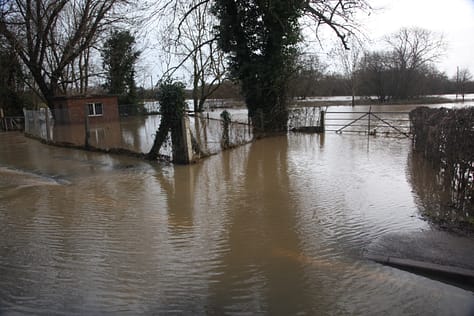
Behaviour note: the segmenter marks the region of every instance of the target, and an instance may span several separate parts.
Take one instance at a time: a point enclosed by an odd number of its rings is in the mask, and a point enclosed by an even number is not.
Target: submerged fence
[[[39,110],[23,110],[24,114],[24,130],[26,134],[48,141],[51,140],[51,134],[52,124],[51,126],[52,119],[52,115],[49,109],[43,108]]]
[[[66,119],[72,117],[67,109],[56,109],[54,115],[46,108],[35,111],[25,110],[25,133],[48,142],[61,145],[95,148],[103,150],[124,150],[139,154],[147,154],[152,147],[155,135],[160,125],[162,117],[159,113],[159,104],[147,104],[144,113],[154,112],[152,115],[143,115],[143,109],[127,105],[119,107],[119,115],[114,119],[87,116],[86,112],[80,114],[76,113],[74,120]],[[290,130],[303,132],[316,133],[327,131],[338,131],[364,133],[374,133],[377,129],[377,135],[393,133],[404,134],[409,133],[409,123],[407,123],[406,113],[397,113],[389,118],[378,116],[376,112],[335,112],[325,111],[320,107],[303,107],[290,110],[288,126]],[[195,157],[201,157],[217,153],[226,148],[233,147],[252,141],[253,137],[252,129],[249,123],[246,109],[231,109],[229,117],[223,118],[220,110],[191,114],[189,120],[190,137]],[[160,156],[172,160],[171,139],[169,134],[164,145],[160,150]]]
[[[450,193],[451,206],[458,211],[456,215],[473,220],[474,214],[474,108],[450,109],[433,109],[424,107],[413,110],[410,114],[410,119],[412,123],[414,149],[432,164],[438,175],[437,185]]]
[[[14,116],[16,117],[0,117],[0,131],[14,131],[23,130],[24,128],[24,118],[19,116]]]
[[[21,116],[5,116],[5,114],[4,109],[0,107],[0,132],[3,131],[14,131],[23,130],[24,126],[24,118]]]
[[[85,113],[83,123],[61,123],[60,118],[67,116],[64,109],[55,111],[54,116],[47,108],[38,110],[24,110],[25,122],[25,134],[53,144],[66,146],[79,147],[115,152],[124,151],[139,154],[147,154],[152,147],[155,135],[161,123],[161,115],[123,115],[117,120],[102,122],[95,117],[93,123]],[[245,123],[235,121],[231,116],[228,125],[224,125],[224,121],[217,115],[198,114],[187,117],[192,142],[193,154],[198,158],[217,153],[229,147],[233,147],[253,141],[252,129]],[[165,145],[160,149],[160,157],[169,160],[173,160],[171,146],[171,135],[168,135]]]

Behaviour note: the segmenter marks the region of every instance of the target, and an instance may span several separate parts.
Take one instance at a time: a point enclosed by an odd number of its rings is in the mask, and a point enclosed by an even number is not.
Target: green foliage
[[[222,135],[221,144],[222,148],[225,149],[230,147],[230,141],[229,128],[231,121],[231,114],[226,110],[224,110],[220,115],[222,122],[223,131]]]
[[[160,109],[163,116],[165,118],[173,120],[174,119],[179,119],[183,116],[186,109],[185,87],[182,82],[174,81],[170,79],[160,82],[158,94],[158,99],[160,103]]]
[[[133,104],[137,102],[137,97],[135,79],[135,65],[141,53],[135,50],[135,37],[128,31],[120,31],[114,30],[104,44],[102,52],[103,63],[103,67],[106,73],[106,82],[104,86],[110,94],[114,94],[119,96],[119,104]]]
[[[243,1],[231,0],[216,0],[213,11],[221,23],[217,28],[219,44],[222,50],[230,55],[230,68],[233,78],[240,81],[243,94],[249,111],[249,115],[257,129],[263,132],[277,132],[286,131],[288,118],[287,99],[287,90],[288,80],[294,69],[297,50],[296,46],[300,39],[300,32],[298,20],[303,12],[304,1],[300,0],[247,0]]]
[[[221,119],[222,119],[224,124],[227,125],[231,122],[231,114],[226,110],[224,110],[220,115]]]

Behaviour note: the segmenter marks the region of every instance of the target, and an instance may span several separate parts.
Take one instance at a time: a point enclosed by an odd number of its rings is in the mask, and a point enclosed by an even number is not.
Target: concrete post
[[[183,130],[182,132],[184,140],[183,143],[184,149],[183,147],[184,157],[185,163],[189,164],[192,160],[193,158],[192,143],[190,130],[190,126],[189,115],[185,114],[182,119],[182,126]]]
[[[190,126],[189,117],[185,114],[180,120],[179,126],[175,126],[178,128],[172,128],[172,134],[173,162],[180,164],[188,164],[192,162],[193,155],[192,150],[192,143],[190,131]]]

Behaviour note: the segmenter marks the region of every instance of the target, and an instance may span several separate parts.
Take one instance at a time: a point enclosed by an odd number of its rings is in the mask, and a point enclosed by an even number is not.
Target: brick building
[[[59,97],[54,100],[55,107],[54,112],[55,122],[58,124],[83,124],[85,121],[86,116],[91,124],[119,121],[119,117],[118,100],[116,96],[97,96],[79,97],[75,96],[73,97]]]

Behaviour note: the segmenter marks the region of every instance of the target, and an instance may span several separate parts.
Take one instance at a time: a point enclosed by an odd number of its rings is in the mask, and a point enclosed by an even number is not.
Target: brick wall
[[[57,110],[55,112],[56,121],[61,124],[83,124],[86,116],[88,113],[87,104],[92,103],[101,103],[103,112],[101,116],[88,116],[90,124],[119,121],[118,101],[116,96],[97,96],[95,97],[82,97],[60,98],[55,101]]]

